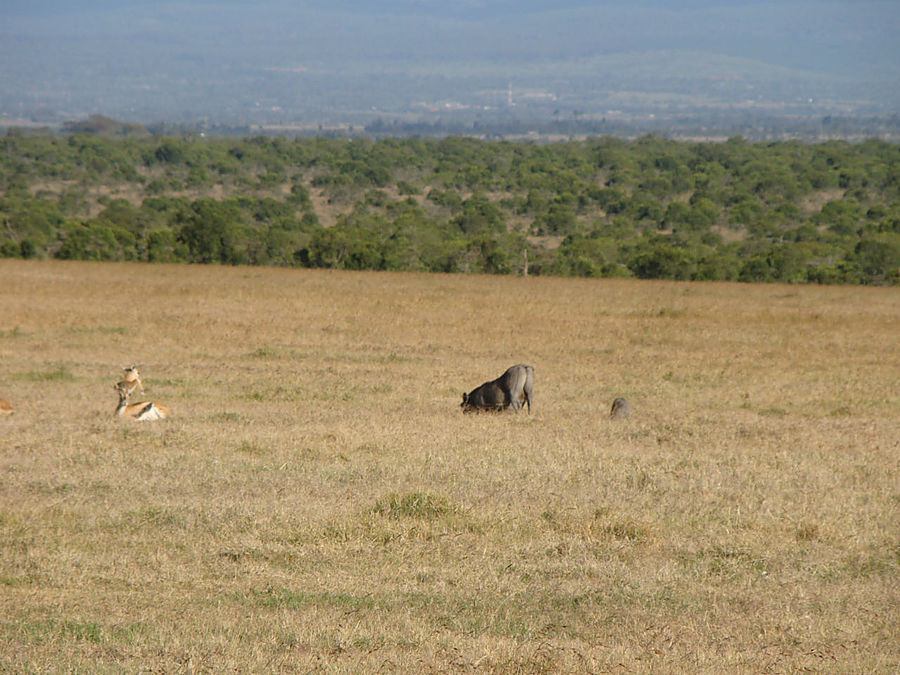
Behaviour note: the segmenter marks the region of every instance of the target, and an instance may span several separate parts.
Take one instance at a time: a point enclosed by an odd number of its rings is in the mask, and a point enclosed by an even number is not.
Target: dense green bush
[[[511,274],[521,272],[527,255],[531,274],[714,280],[896,284],[900,280],[900,147],[886,142],[750,143],[738,137],[722,143],[683,143],[648,135],[630,142],[607,136],[569,143],[491,142],[451,137],[440,140],[145,137],[129,134],[119,139],[96,135],[96,120],[65,136],[10,134],[0,139],[0,256],[304,266],[339,268]]]

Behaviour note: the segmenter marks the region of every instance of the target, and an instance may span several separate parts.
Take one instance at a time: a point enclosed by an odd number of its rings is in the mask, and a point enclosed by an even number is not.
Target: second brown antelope
[[[14,408],[8,401],[4,399],[0,399],[0,416],[10,415],[14,412]]]
[[[140,377],[137,364],[132,364],[131,366],[121,368],[125,373],[123,379],[118,382],[115,386],[121,386],[126,388],[129,395],[137,389],[143,394],[144,390]]]
[[[124,417],[138,421],[148,421],[164,419],[171,415],[171,409],[164,404],[150,401],[139,402],[130,404],[128,402],[128,391],[127,387],[117,383],[114,387],[119,397],[119,402],[115,412],[115,417]]]

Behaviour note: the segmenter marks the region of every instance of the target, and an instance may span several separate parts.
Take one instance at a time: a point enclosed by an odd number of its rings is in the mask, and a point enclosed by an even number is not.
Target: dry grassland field
[[[0,668],[5,672],[778,672],[896,673],[900,667],[900,300],[899,289],[330,272],[302,270],[0,260],[0,393],[16,410],[0,420]],[[535,369],[534,411],[463,415],[460,395],[522,361]],[[171,406],[173,417],[153,423],[114,419],[114,383],[128,364],[139,363],[147,398]],[[620,395],[631,403],[630,419],[609,420],[609,404]]]

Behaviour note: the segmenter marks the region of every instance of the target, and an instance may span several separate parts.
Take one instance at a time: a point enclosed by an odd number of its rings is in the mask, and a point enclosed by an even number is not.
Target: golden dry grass
[[[251,268],[0,261],[0,392],[17,410],[0,421],[0,668],[14,672],[391,672],[897,672],[900,664],[900,290],[887,288],[784,286],[326,272]],[[519,361],[536,367],[534,414],[462,415],[459,396]],[[168,403],[174,418],[147,424],[112,419],[120,367],[139,362],[148,398]],[[630,400],[631,419],[609,421],[607,410],[616,395]]]

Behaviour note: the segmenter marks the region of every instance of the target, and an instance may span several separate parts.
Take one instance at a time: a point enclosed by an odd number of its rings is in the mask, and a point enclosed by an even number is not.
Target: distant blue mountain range
[[[67,115],[94,112],[161,116],[179,110],[218,114],[233,100],[236,107],[259,104],[300,114],[303,100],[319,109],[349,107],[356,109],[385,108],[386,87],[397,86],[398,109],[417,100],[439,100],[441,90],[458,99],[512,80],[523,89],[540,89],[583,109],[592,102],[567,98],[567,91],[594,91],[597,97],[629,88],[645,94],[686,95],[699,106],[704,83],[741,81],[743,90],[709,91],[720,103],[755,97],[789,102],[794,98],[841,101],[848,110],[895,111],[900,97],[900,3],[895,0],[788,0],[765,2],[745,0],[618,0],[589,2],[582,0],[374,0],[219,0],[215,2],[175,0],[6,0],[0,7],[0,116],[51,108]],[[284,93],[284,72],[305,78],[295,91]],[[382,83],[369,99],[366,89],[377,77],[416,78]]]

